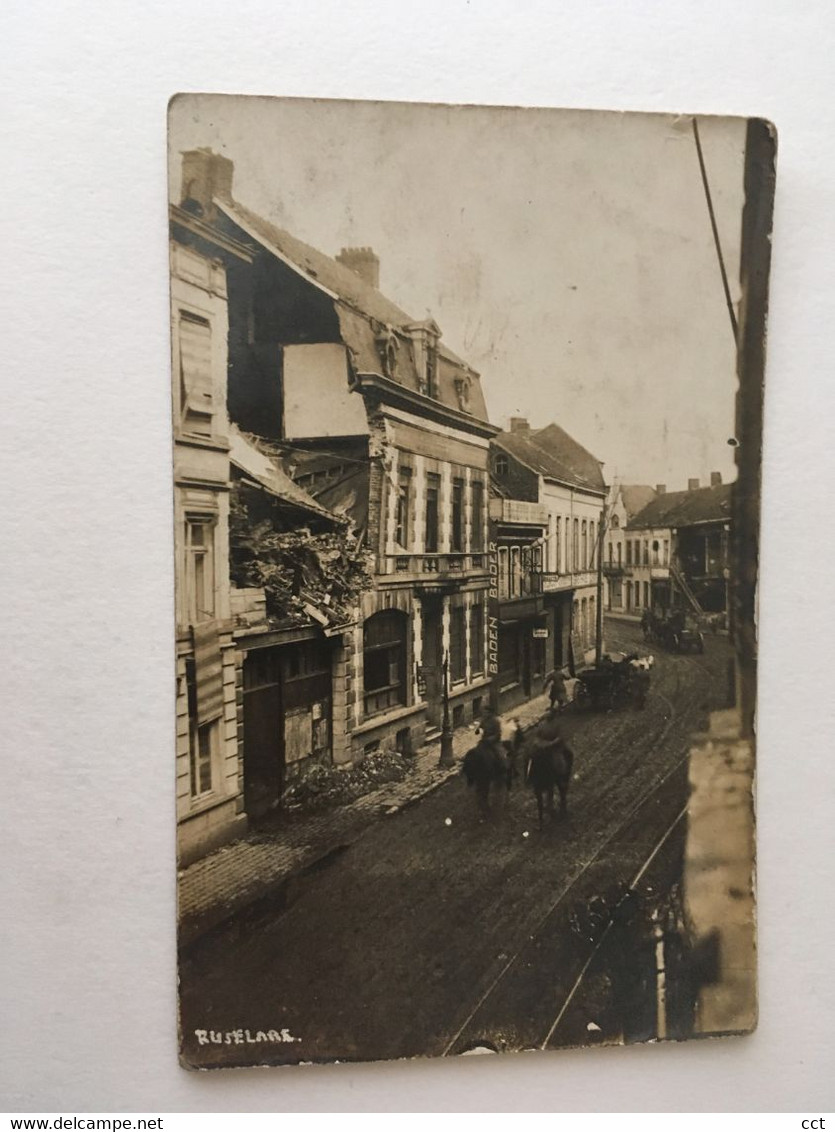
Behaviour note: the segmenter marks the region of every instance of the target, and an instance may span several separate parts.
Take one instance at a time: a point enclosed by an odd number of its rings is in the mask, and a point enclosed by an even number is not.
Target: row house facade
[[[172,240],[170,247],[174,469],[176,656],[176,795],[179,856],[184,861],[241,832],[245,824],[237,713],[239,672],[234,641],[229,570],[229,424],[226,412],[226,343],[228,328],[226,273],[219,261]]]
[[[633,565],[637,565],[644,548],[632,537],[629,527],[635,516],[664,490],[664,486],[633,485],[616,483],[611,486],[608,499],[603,564],[605,610],[612,612],[632,613],[636,608],[641,609],[642,598],[649,604],[649,590],[644,591],[638,590],[632,577]],[[669,538],[666,538],[666,555],[669,556]]]
[[[205,149],[184,154],[182,200],[175,214],[195,249],[220,248],[228,286],[228,408],[230,418],[252,446],[288,470],[296,487],[325,513],[340,518],[363,560],[368,584],[356,592],[351,610],[310,595],[305,605],[319,632],[310,673],[331,691],[317,701],[316,712],[328,716],[327,749],[316,748],[306,723],[296,739],[316,760],[347,764],[383,747],[414,748],[440,725],[444,681],[448,686],[454,725],[470,720],[485,707],[489,683],[487,634],[489,571],[487,546],[489,445],[497,430],[488,423],[478,375],[446,347],[433,320],[415,320],[379,292],[379,261],[370,248],[346,249],[330,258],[253,213],[232,199],[232,162]],[[244,778],[248,751],[244,726]]]
[[[597,569],[607,489],[600,462],[555,423],[534,431],[524,418],[513,418],[510,430],[495,437],[491,459],[495,498],[492,506],[498,626],[497,701],[500,709],[538,692],[541,678],[554,669],[582,664],[595,643],[597,612]]]
[[[731,527],[731,485],[723,484],[719,472],[713,472],[709,486],[702,487],[698,479],[690,479],[687,491],[666,492],[660,484],[655,498],[632,518],[626,532],[628,586],[625,611],[640,613],[644,607],[665,611],[677,605],[697,613],[724,616],[727,610]]]
[[[170,264],[174,473],[176,633],[176,784],[179,861],[183,866],[244,832],[249,819],[264,814],[279,802],[285,783],[309,761],[330,752],[331,655],[335,647],[325,631],[329,620],[304,598],[312,583],[333,608],[343,586],[330,586],[318,556],[343,540],[347,520],[328,511],[289,479],[279,462],[257,447],[230,419],[227,411],[230,325],[227,279],[231,260],[252,264],[251,252],[209,231],[198,219],[174,209],[171,216]],[[247,550],[253,525],[273,554],[258,564],[253,585],[253,555]],[[269,574],[292,578],[287,592],[274,601]],[[246,511],[248,528],[241,538],[241,512]],[[338,561],[340,580],[351,573]]]

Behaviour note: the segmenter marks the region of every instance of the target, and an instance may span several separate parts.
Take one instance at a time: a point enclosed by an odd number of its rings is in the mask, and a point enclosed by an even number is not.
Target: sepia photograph
[[[777,133],[762,118],[184,94],[169,103],[169,222],[176,626],[176,772],[179,1046],[183,1066],[204,1069],[486,1054],[746,1035],[757,1027],[754,789],[762,398]]]

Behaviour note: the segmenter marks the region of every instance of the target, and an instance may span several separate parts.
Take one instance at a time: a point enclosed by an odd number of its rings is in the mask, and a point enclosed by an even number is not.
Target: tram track
[[[676,728],[704,705],[705,697],[715,687],[717,676],[706,665],[688,657],[665,658],[656,670],[665,680],[665,691],[656,688],[651,694],[663,703],[664,714],[656,733],[649,737],[642,727],[643,713],[635,713],[635,723],[625,730],[621,724],[595,746],[595,755],[584,763],[590,780],[598,779],[598,789],[593,799],[603,830],[610,828],[623,792],[623,782],[660,751]],[[515,950],[505,960],[442,1048],[445,1057],[489,1039],[479,1035],[491,1028],[474,1025],[480,1014],[488,1019],[493,1001],[497,1000],[527,953],[531,961],[549,925],[580,895],[593,870],[601,868],[607,850],[626,834],[643,810],[647,815],[647,827],[656,823],[663,810],[665,789],[672,787],[674,776],[683,774],[689,755],[689,735],[695,728],[690,725],[680,739],[684,748],[679,757],[644,789],[605,838],[594,849],[533,924],[528,924]],[[613,909],[602,936],[598,937],[567,993],[536,1041],[525,1042],[523,1048],[545,1048],[551,1041],[610,930],[617,909]],[[632,893],[685,817],[686,805],[669,822],[669,812],[643,857],[635,862],[636,871],[624,892]],[[643,740],[633,760],[618,762],[620,774],[602,776],[607,786],[599,791],[601,764],[610,763],[614,747],[630,748],[630,737]],[[698,671],[700,678],[694,681],[684,677],[688,669]]]
[[[604,928],[587,958],[554,1020],[538,1048],[546,1049],[571,1004],[591,965],[600,951],[616,921],[617,907],[609,916]],[[688,811],[685,805],[679,812],[660,838],[635,875],[624,895],[624,899],[635,892],[639,883],[676,828],[680,824]]]
[[[516,950],[509,956],[441,1051],[442,1056],[450,1056],[481,1009],[486,1005],[518,962],[528,946],[543,930],[558,908],[562,907],[573,892],[581,887],[582,882],[607,849],[629,826],[638,812],[648,804],[686,763],[689,752],[685,752],[658,780],[635,801],[618,824],[583,863],[534,924],[528,926]],[[669,712],[664,725],[649,747],[642,752],[644,756],[661,745],[680,717],[671,701],[664,696]],[[637,883],[683,814],[683,810],[645,859],[632,884]],[[576,986],[564,1004],[562,1012],[576,991]],[[547,1041],[555,1028],[553,1025],[548,1032]],[[610,793],[616,793],[615,786]]]

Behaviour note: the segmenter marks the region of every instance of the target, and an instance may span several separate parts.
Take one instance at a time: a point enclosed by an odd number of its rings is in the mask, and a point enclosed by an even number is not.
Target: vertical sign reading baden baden
[[[495,537],[495,528],[492,520],[490,524],[489,553],[489,586],[488,593],[487,626],[488,673],[491,679],[491,705],[495,711],[498,698],[498,652],[499,596],[498,555]]]

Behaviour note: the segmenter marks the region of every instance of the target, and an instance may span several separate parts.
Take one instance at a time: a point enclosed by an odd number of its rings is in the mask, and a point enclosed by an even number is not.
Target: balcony
[[[542,572],[541,577],[542,594],[564,592],[583,587],[596,585],[597,581],[596,570],[589,570],[561,573],[549,572]]]
[[[455,583],[458,579],[487,574],[488,558],[486,552],[455,553],[449,553],[385,555],[382,559],[382,573],[387,580],[407,580],[420,586],[428,586],[432,588],[445,587]]]
[[[511,579],[504,578],[500,579],[498,590],[498,598],[500,602],[510,602],[540,596],[543,591],[542,584],[543,574],[538,571],[526,571]]]
[[[544,528],[548,527],[549,515],[548,508],[542,504],[511,499],[490,499],[490,516],[494,521],[515,525],[536,526]]]

